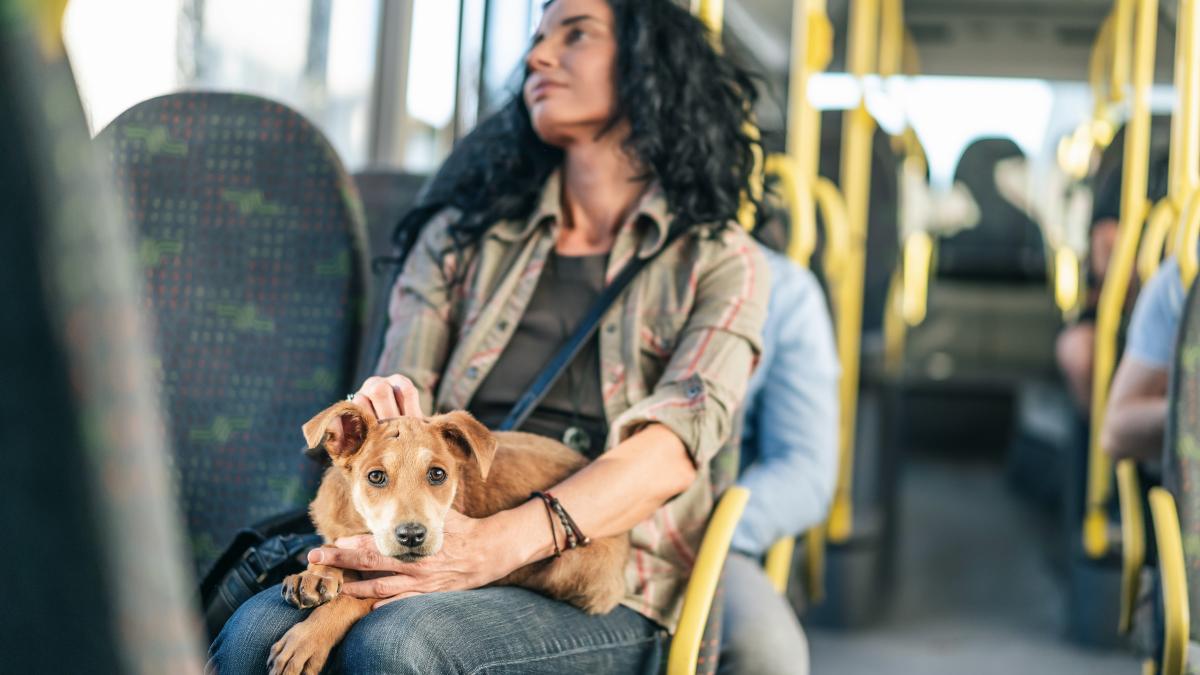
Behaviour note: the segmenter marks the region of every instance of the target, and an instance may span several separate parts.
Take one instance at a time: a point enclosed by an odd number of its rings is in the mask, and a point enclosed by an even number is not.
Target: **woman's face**
[[[616,105],[615,68],[617,49],[613,14],[607,0],[556,0],[546,9],[526,59],[527,73],[523,88],[524,101],[530,113],[532,126],[543,142],[563,148],[576,140],[593,138],[609,122]]]

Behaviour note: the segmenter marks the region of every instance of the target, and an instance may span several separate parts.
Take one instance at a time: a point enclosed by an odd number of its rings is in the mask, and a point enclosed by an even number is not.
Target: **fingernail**
[[[319,564],[323,563],[324,556],[322,551],[319,549],[313,549],[308,554],[308,562],[315,564]]]

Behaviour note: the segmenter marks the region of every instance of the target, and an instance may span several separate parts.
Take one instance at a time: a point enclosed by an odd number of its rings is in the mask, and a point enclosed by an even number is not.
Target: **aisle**
[[[875,628],[853,633],[810,630],[814,674],[850,675],[886,673],[932,675],[1010,675],[1016,673],[1110,675],[1134,675],[1141,672],[1137,659],[1122,652],[1097,653],[1075,647],[1060,638],[1065,591],[1051,571],[1042,534],[1048,532],[1044,517],[1033,512],[1005,487],[999,466],[984,461],[958,465],[942,459],[912,458],[902,489],[904,539],[901,545],[899,579],[904,580],[886,620]]]

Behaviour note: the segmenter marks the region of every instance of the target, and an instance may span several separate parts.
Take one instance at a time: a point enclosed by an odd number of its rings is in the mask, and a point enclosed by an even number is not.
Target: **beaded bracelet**
[[[570,550],[582,546],[588,546],[591,542],[590,538],[585,535],[557,498],[548,492],[533,492],[530,497],[536,497],[541,499],[548,510],[548,514],[553,513],[562,523],[566,537],[565,548],[560,550]],[[557,536],[554,531],[553,522],[551,522],[552,535],[555,539],[556,555],[561,552],[558,547]]]

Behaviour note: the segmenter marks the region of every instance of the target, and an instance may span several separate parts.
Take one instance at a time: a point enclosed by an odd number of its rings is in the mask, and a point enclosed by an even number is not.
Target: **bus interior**
[[[1190,533],[1199,485],[1188,479],[1200,396],[1189,395],[1197,347],[1190,294],[1174,359],[1163,461],[1112,460],[1098,434],[1135,295],[1172,256],[1188,284],[1194,276],[1200,224],[1200,18],[1193,0],[694,0],[690,5],[725,51],[757,75],[764,198],[787,216],[786,254],[819,277],[831,312],[841,366],[838,477],[826,523],[773,547],[763,563],[805,625],[813,673],[1191,673],[1189,610],[1200,551]],[[200,672],[204,647],[193,589],[243,526],[311,500],[315,475],[296,450],[299,424],[370,374],[385,323],[394,228],[457,142],[521,85],[523,58],[545,5],[541,0],[214,0],[0,0],[1,211],[6,219],[5,307],[3,437],[14,466],[1,473],[7,538],[22,551],[9,586],[23,612],[6,612],[0,672]],[[186,154],[194,134],[239,141],[205,150],[205,170],[220,177],[210,205],[176,199],[168,159]],[[1083,320],[1095,323],[1089,403],[1077,404],[1056,358],[1061,334]],[[1112,204],[1118,227],[1102,285],[1091,272],[1090,227],[1100,203]],[[199,240],[214,218],[275,218],[279,226],[267,240]],[[251,274],[187,261],[192,245],[250,259]],[[201,448],[239,445],[258,418],[279,429],[255,442],[278,449],[262,456]],[[705,672],[703,654],[679,666],[673,645],[669,673]],[[149,383],[165,386],[184,402],[160,410]],[[262,165],[262,185],[236,178],[251,160]],[[721,502],[708,535],[738,508]]]

